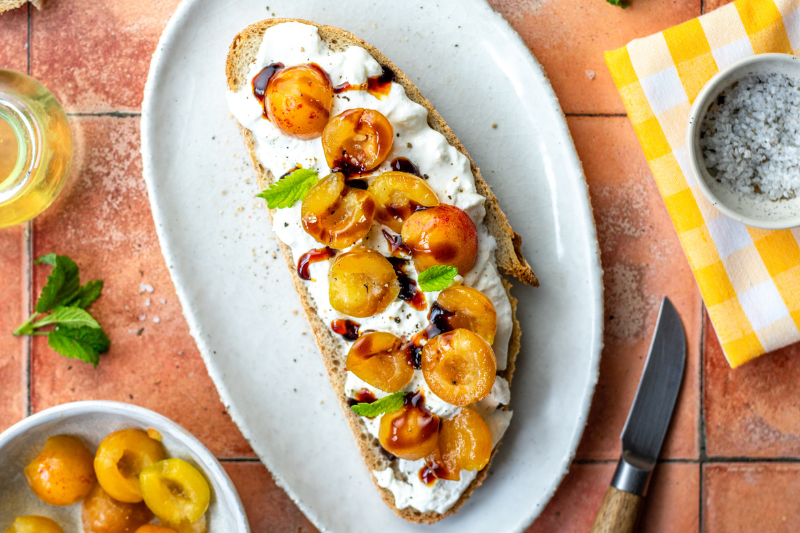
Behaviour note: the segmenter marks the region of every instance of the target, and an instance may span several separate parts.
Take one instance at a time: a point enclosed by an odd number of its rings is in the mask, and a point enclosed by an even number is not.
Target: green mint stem
[[[33,322],[32,328],[34,329],[53,323],[51,318],[50,318],[52,313],[45,316],[40,320],[39,320],[34,323]]]
[[[39,313],[34,313],[26,322],[14,330],[12,334],[16,336],[29,335],[33,334],[35,326],[32,324],[37,317]]]

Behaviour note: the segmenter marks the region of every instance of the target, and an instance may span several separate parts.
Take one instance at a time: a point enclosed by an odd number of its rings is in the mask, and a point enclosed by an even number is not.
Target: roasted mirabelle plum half
[[[9,528],[5,530],[5,533],[64,533],[62,528],[56,522],[49,518],[35,515],[17,517],[14,522]]]
[[[485,467],[491,457],[492,447],[492,440],[490,431],[486,423],[478,413],[468,408],[463,408],[460,412],[451,418],[442,421],[440,429],[438,446],[439,452],[438,460],[443,468],[435,471],[438,478],[453,480],[460,480],[460,470],[479,470]]]
[[[383,255],[371,249],[361,248],[338,255],[331,266],[329,273],[329,298],[332,308],[349,316],[361,318],[372,316],[385,310],[397,297],[400,291],[400,286],[393,266]]]
[[[286,135],[305,140],[317,138],[321,136],[329,119],[333,101],[333,87],[326,73],[316,64],[305,64],[278,70],[269,80],[266,90],[264,104],[268,119]]]
[[[206,513],[201,518],[194,522],[190,522],[185,520],[176,524],[166,523],[169,528],[169,532],[174,530],[177,533],[206,533],[207,529],[207,524]]]
[[[177,458],[171,458],[153,464],[144,469],[140,476],[141,487],[145,503],[161,521],[170,524],[179,524],[183,522],[195,523],[202,517],[208,507],[210,499],[210,489],[208,483],[202,474],[192,465],[185,461]]]
[[[440,292],[437,298],[437,302],[442,309],[447,312],[447,322],[452,329],[464,328],[476,333],[489,343],[493,344],[497,326],[497,315],[494,307],[490,299],[480,291],[471,287],[463,286],[451,286]]]
[[[395,412],[384,414],[380,421],[379,440],[384,449],[399,458],[409,460],[417,460],[427,457],[437,449],[440,420],[438,416],[425,409],[423,394],[417,393],[412,395],[408,395],[402,408]]]
[[[137,429],[127,429],[114,432],[106,436],[98,447],[94,462],[94,466],[98,481],[105,491],[112,497],[121,502],[135,503],[142,501],[143,497],[138,476],[144,468],[165,458],[164,450],[159,442],[149,437],[145,431]]]
[[[439,205],[438,197],[431,187],[421,178],[404,172],[390,171],[381,174],[371,182],[368,189],[375,199],[376,205],[375,219],[397,233],[401,232],[403,222],[411,216],[419,207],[433,207]]]
[[[469,330],[461,328],[440,334],[429,341],[423,348],[421,356],[421,366],[424,378],[433,393],[448,403],[459,406],[465,406],[482,399],[490,393],[496,377],[496,360],[492,348],[483,338]]]
[[[383,332],[371,332],[363,335],[356,340],[350,349],[346,361],[346,369],[352,372],[359,378],[382,391],[392,393],[400,390],[412,380],[414,372],[414,368],[410,358],[410,346],[394,334]]]
[[[142,526],[135,531],[135,533],[178,533],[176,530],[165,526],[153,524],[147,524]]]
[[[335,249],[345,249],[366,236],[370,230],[375,212],[375,201],[368,191],[348,186],[342,173],[334,173],[317,182],[308,192],[302,202],[301,213],[303,229],[320,243]]]
[[[105,492],[101,486],[97,483],[82,505],[82,522],[85,533],[135,533],[139,528],[152,520],[153,514],[147,507],[144,502],[132,503],[117,501]]]
[[[328,166],[335,171],[340,171],[349,175],[360,174],[371,171],[384,161],[392,146],[394,135],[393,129],[387,118],[379,112],[371,109],[356,108],[344,111],[330,120],[325,127],[322,136],[322,145]]]
[[[447,265],[456,267],[460,275],[466,274],[474,265],[477,257],[478,245],[477,229],[467,213],[454,206],[443,204],[438,206],[414,212],[402,225],[401,235],[403,243],[410,249],[416,270],[421,272],[434,265]]]
[[[43,452],[24,468],[24,472],[31,489],[42,501],[55,506],[68,506],[83,500],[90,492],[95,482],[95,473],[92,465],[93,455],[79,438],[67,435],[58,435],[47,438]]]

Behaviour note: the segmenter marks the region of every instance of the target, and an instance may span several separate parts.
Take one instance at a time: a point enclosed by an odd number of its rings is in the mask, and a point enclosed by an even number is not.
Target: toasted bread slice
[[[469,159],[476,186],[477,192],[485,197],[486,216],[484,222],[489,232],[497,240],[496,259],[497,265],[504,273],[514,276],[528,285],[538,286],[538,280],[520,251],[521,239],[511,228],[496,199],[464,147],[440,115],[403,72],[374,47],[352,34],[337,28],[297,19],[276,18],[262,21],[249,26],[234,38],[227,57],[226,70],[228,88],[234,92],[250,84],[249,67],[255,60],[265,32],[269,27],[286,22],[298,22],[316,26],[320,37],[332,52],[343,51],[352,45],[364,48],[380,65],[390,67],[395,74],[395,82],[403,87],[409,99],[427,109],[429,126],[444,136],[449,143]],[[360,417],[349,408],[344,390],[346,376],[345,365],[346,353],[340,353],[338,338],[316,312],[312,298],[296,270],[297,260],[287,245],[279,243],[284,255],[333,385],[369,470],[383,470],[391,464],[381,452],[379,442],[367,430]],[[400,509],[396,508],[393,493],[375,484],[385,503],[401,517],[414,523],[434,523],[455,512],[484,480],[489,468],[488,464],[464,491],[457,502],[443,514],[433,511],[421,512],[411,507]],[[256,143],[253,133],[240,124],[239,128],[247,147],[257,174],[259,186],[264,189],[278,179],[260,163],[256,154]],[[513,327],[509,344],[507,369],[498,373],[510,382],[515,367],[514,362],[520,346],[520,328],[516,316],[516,300],[509,294],[512,309]],[[506,292],[511,286],[504,280]]]

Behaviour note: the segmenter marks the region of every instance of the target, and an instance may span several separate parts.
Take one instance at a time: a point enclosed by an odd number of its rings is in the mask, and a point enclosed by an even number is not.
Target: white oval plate
[[[426,1],[378,2],[367,0],[184,0],[169,22],[153,59],[145,91],[142,121],[144,172],[161,246],[191,330],[221,396],[233,418],[278,482],[322,531],[355,533],[380,531],[481,532],[509,533],[523,531],[544,507],[567,470],[584,427],[596,380],[602,343],[602,272],[586,184],[561,109],[546,77],[515,31],[482,0],[435,3]],[[473,156],[523,242],[523,249],[543,285],[537,289],[514,284],[524,336],[512,393],[513,421],[486,482],[457,514],[429,528],[404,522],[382,503],[361,460],[332,390],[281,256],[263,207],[257,207],[255,177],[225,99],[224,61],[232,38],[249,24],[273,15],[312,20],[349,30],[376,46],[403,70],[439,110]]]

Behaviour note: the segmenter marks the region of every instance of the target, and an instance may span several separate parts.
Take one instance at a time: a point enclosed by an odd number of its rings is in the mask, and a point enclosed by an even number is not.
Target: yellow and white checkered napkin
[[[633,41],[619,50],[606,52],[605,57],[695,276],[725,354],[731,366],[736,367],[764,353],[800,341],[800,230],[768,231],[747,227],[726,217],[709,204],[698,187],[688,165],[685,143],[685,132],[691,104],[705,83],[719,70],[745,57],[765,52],[800,53],[800,0],[740,0],[698,18],[651,36]]]

